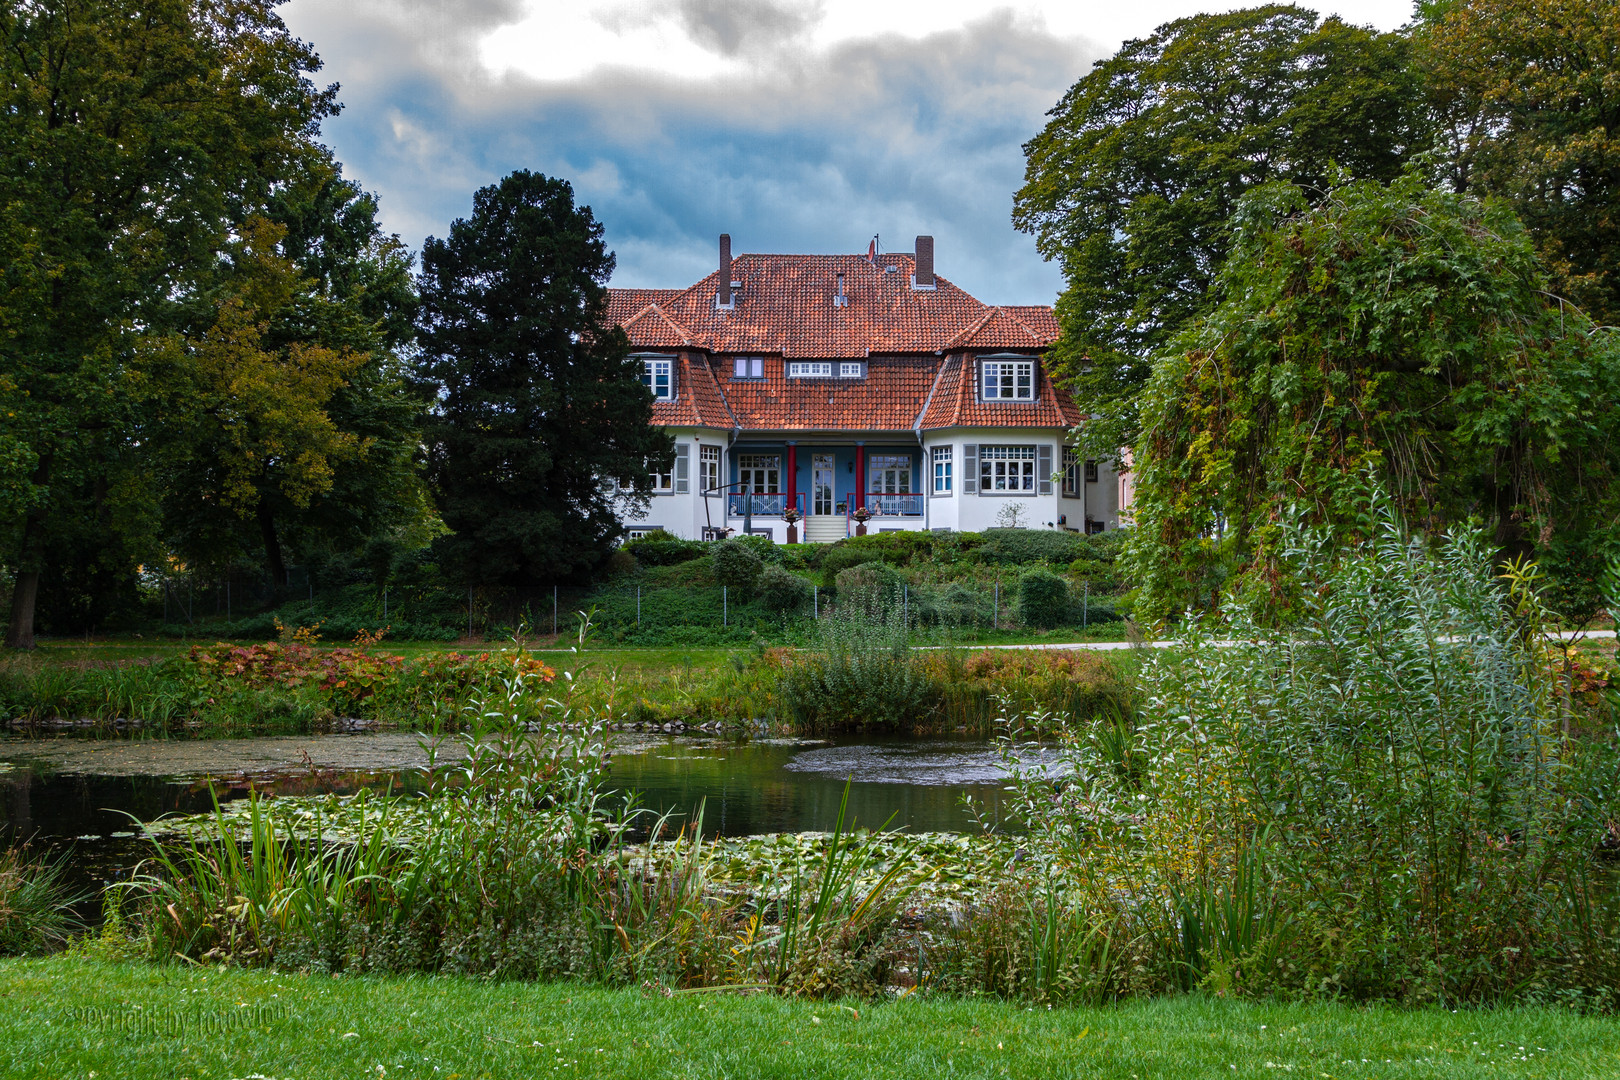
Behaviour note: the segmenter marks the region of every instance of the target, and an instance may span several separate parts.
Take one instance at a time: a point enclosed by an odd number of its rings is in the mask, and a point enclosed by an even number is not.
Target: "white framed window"
[[[763,356],[738,356],[733,358],[733,378],[740,379],[760,379],[764,378]]]
[[[789,362],[787,366],[787,375],[791,378],[831,378],[833,373],[833,366],[831,362]]]
[[[649,469],[652,481],[651,490],[657,494],[669,494],[673,489],[673,474],[669,471],[661,472]]]
[[[780,474],[780,455],[740,454],[738,458],[740,489],[743,493],[760,494],[779,494]]]
[[[1065,447],[1063,454],[1062,494],[1067,497],[1079,497],[1081,493],[1080,460],[1077,450]]]
[[[674,399],[673,374],[673,360],[667,357],[645,357],[642,362],[643,368],[641,380],[652,392],[655,400],[666,401]]]
[[[852,362],[840,362],[838,368],[838,377],[843,378],[863,378],[865,373],[863,363],[858,361]]]
[[[1032,445],[979,445],[980,492],[1034,492],[1036,488],[1036,447]]]
[[[932,448],[931,454],[932,462],[932,492],[936,495],[950,495],[953,490],[953,446],[940,446]]]
[[[661,526],[653,525],[639,525],[627,529],[625,535],[627,540],[637,540],[642,539],[656,532],[666,531]]]
[[[699,455],[700,492],[711,493],[720,486],[720,450],[719,446],[701,445]]]
[[[1030,359],[986,359],[981,362],[981,398],[986,401],[1034,401],[1035,363]]]
[[[907,454],[892,455],[874,454],[869,457],[868,480],[868,492],[878,494],[911,494],[911,456]]]

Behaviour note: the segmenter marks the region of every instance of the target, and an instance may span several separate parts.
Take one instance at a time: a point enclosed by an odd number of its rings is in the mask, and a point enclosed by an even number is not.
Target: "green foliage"
[[[652,402],[623,332],[606,324],[606,285],[615,261],[602,242],[602,228],[587,207],[576,207],[569,183],[522,170],[474,193],[472,217],[453,221],[448,240],[429,238],[423,247],[417,378],[437,405],[425,431],[429,475],[449,536],[440,541],[442,563],[455,566],[469,584],[540,584],[587,574],[602,563],[622,532],[619,510],[645,508],[653,468],[668,470],[674,457],[672,439],[652,423]]]
[[[892,612],[898,613],[904,604],[903,595],[906,585],[899,573],[884,562],[870,562],[860,564],[839,572],[836,579],[837,597],[840,610],[854,616],[883,621]]]
[[[19,574],[9,645],[32,646],[34,602],[44,574],[101,589],[109,577],[129,581],[137,564],[155,562],[159,552],[158,480],[193,404],[171,361],[204,344],[218,314],[238,293],[238,261],[251,258],[253,222],[268,213],[274,194],[324,156],[317,140],[320,121],[336,111],[335,88],[320,91],[305,76],[320,66],[312,49],[289,34],[268,0],[216,5],[167,0],[146,3],[49,0],[0,11],[0,113],[6,117],[0,195],[6,214],[0,241],[0,340],[7,363],[0,394],[7,408],[6,435],[0,439],[0,557]]]
[[[805,579],[778,566],[773,565],[764,568],[757,581],[757,590],[762,602],[772,611],[791,614],[798,614],[812,602],[812,585]]]
[[[939,698],[936,682],[915,662],[908,640],[908,631],[898,610],[872,614],[841,607],[836,614],[820,621],[817,646],[785,663],[779,676],[777,694],[784,711],[799,731],[874,730],[903,730],[921,723]]]
[[[1229,580],[1267,593],[1280,610],[1295,602],[1291,574],[1276,553],[1283,508],[1295,503],[1344,542],[1368,535],[1365,492],[1370,477],[1389,489],[1403,514],[1429,534],[1482,515],[1507,556],[1547,550],[1553,579],[1571,587],[1612,552],[1619,516],[1620,338],[1549,299],[1529,238],[1505,207],[1430,189],[1413,173],[1390,186],[1363,181],[1336,188],[1314,208],[1291,186],[1265,187],[1243,204],[1232,255],[1219,275],[1224,302],[1178,341],[1178,353],[1160,363],[1142,400],[1143,438],[1137,457],[1136,527],[1129,568],[1143,585],[1138,611],[1159,620],[1188,605],[1209,606]],[[1588,587],[1569,613],[1581,618],[1595,609],[1596,594]]]
[[[1089,552],[1088,538],[1080,534],[1053,530],[1021,529],[996,529],[987,532],[979,551],[981,559],[987,563],[1021,566],[1043,563],[1065,564],[1083,557]]]
[[[1504,589],[1479,538],[1455,534],[1436,551],[1404,534],[1386,507],[1374,507],[1364,542],[1342,547],[1323,529],[1289,526],[1280,539],[1282,553],[1304,587],[1292,620],[1279,630],[1262,606],[1237,602],[1185,625],[1179,649],[1151,654],[1141,668],[1142,715],[1123,734],[1103,728],[1067,732],[1058,762],[1033,769],[1012,754],[1032,844],[1062,869],[1076,895],[1137,945],[1158,986],[1238,993],[1289,992],[1446,1004],[1556,998],[1612,1008],[1619,964],[1620,888],[1602,856],[1620,764],[1613,741],[1574,739],[1559,665],[1544,644],[1545,615],[1535,599],[1533,576],[1520,571]],[[1053,768],[1069,777],[1054,797]]]
[[[715,546],[713,556],[714,576],[719,583],[733,591],[740,600],[745,601],[753,596],[764,568],[764,562],[748,545],[734,539],[722,542]]]
[[[1025,183],[1015,197],[1014,223],[1035,236],[1042,254],[1062,265],[1066,286],[1056,305],[1064,334],[1052,354],[1087,414],[1099,414],[1083,428],[1088,456],[1111,457],[1137,441],[1136,397],[1147,379],[1152,359],[1187,322],[1209,307],[1211,286],[1231,243],[1232,215],[1245,191],[1278,180],[1311,192],[1325,187],[1336,166],[1353,176],[1392,180],[1409,155],[1430,143],[1421,83],[1410,62],[1408,41],[1291,6],[1267,5],[1229,13],[1196,15],[1165,24],[1148,37],[1131,41],[1076,82],[1052,111],[1048,126],[1025,146]]]
[[[71,907],[83,898],[74,894],[65,882],[62,862],[28,858],[17,848],[0,849],[0,956],[35,955],[61,948],[78,924]]]
[[[1064,578],[1045,570],[1035,569],[1026,572],[1018,581],[1017,610],[1019,618],[1028,626],[1047,629],[1065,625],[1069,620],[1071,606],[1068,585]]]
[[[818,568],[821,574],[822,588],[835,589],[839,575],[854,567],[882,561],[883,557],[882,553],[865,548],[842,544],[833,546],[820,560]]]
[[[639,564],[645,567],[674,565],[702,558],[708,554],[710,546],[702,542],[682,540],[662,530],[658,530],[642,538],[627,542],[622,549],[634,556]]]
[[[1620,90],[1614,79],[1615,56],[1620,52],[1620,5],[1613,0],[1475,0],[1435,8],[1419,25],[1416,37],[1418,61],[1447,140],[1442,163],[1455,187],[1508,198],[1528,228],[1560,294],[1573,298],[1599,324],[1620,325]]]

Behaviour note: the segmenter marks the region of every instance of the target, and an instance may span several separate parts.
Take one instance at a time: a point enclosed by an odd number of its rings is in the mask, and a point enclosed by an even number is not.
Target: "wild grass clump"
[[[82,899],[64,880],[63,864],[59,860],[31,859],[18,848],[0,849],[0,956],[39,955],[61,948],[79,924],[71,908]]]
[[[1556,1000],[1609,1009],[1620,1003],[1620,889],[1603,845],[1617,818],[1617,757],[1612,733],[1592,740],[1572,737],[1558,664],[1544,643],[1533,573],[1523,568],[1500,580],[1478,538],[1459,534],[1434,547],[1412,539],[1386,514],[1365,543],[1334,552],[1308,527],[1290,528],[1288,556],[1305,582],[1295,619],[1279,629],[1239,603],[1184,626],[1183,647],[1148,657],[1140,674],[1143,713],[1135,723],[1068,733],[1056,760],[1032,766],[1007,743],[1031,844],[1087,918],[1109,926],[1140,988],[1339,996],[1416,1003]]]
[[[776,688],[783,715],[801,732],[824,732],[842,730],[907,730],[925,724],[941,696],[937,683],[915,660],[903,614],[891,607],[874,611],[845,607],[820,622],[817,647],[783,665]],[[862,569],[844,571],[840,577],[861,573]]]

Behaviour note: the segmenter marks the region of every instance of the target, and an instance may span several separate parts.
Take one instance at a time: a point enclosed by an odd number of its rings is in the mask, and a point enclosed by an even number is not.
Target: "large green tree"
[[[319,121],[334,111],[334,89],[319,90],[305,75],[319,66],[312,51],[288,33],[268,0],[41,0],[0,6],[0,348],[4,355],[5,428],[0,439],[0,550],[14,583],[7,644],[30,646],[42,572],[65,551],[89,551],[99,565],[161,555],[151,453],[177,403],[146,362],[152,343],[213,323],[224,302],[220,274],[224,253],[245,241],[233,231],[314,153]]]
[[[1060,264],[1067,284],[1056,305],[1064,333],[1052,354],[1084,410],[1100,418],[1088,426],[1087,447],[1105,457],[1136,441],[1136,400],[1157,353],[1212,301],[1211,290],[1231,243],[1231,217],[1243,193],[1261,184],[1285,180],[1308,192],[1324,189],[1335,166],[1355,176],[1390,180],[1429,140],[1421,84],[1411,69],[1406,39],[1354,26],[1294,6],[1271,5],[1224,14],[1199,15],[1167,23],[1146,39],[1132,40],[1078,81],[1052,111],[1046,128],[1026,145],[1026,182],[1015,197],[1013,223],[1034,235],[1042,255]]]
[[[1531,240],[1508,206],[1436,189],[1414,172],[1387,186],[1368,180],[1337,187],[1315,206],[1291,184],[1260,188],[1243,203],[1233,224],[1234,247],[1218,278],[1221,303],[1180,337],[1144,391],[1132,563],[1142,582],[1139,612],[1154,620],[1213,603],[1225,587],[1258,592],[1279,611],[1287,608],[1294,583],[1276,542],[1286,516],[1301,513],[1335,544],[1363,535],[1370,524],[1358,516],[1370,484],[1388,491],[1407,520],[1429,535],[1473,520],[1491,529],[1503,557],[1536,554],[1577,616],[1597,609],[1595,580],[1620,546],[1620,337],[1551,297]]]
[[[672,440],[652,423],[651,398],[623,331],[606,323],[606,283],[615,264],[589,207],[576,207],[568,182],[521,170],[475,193],[472,217],[453,221],[448,239],[428,238],[421,256],[418,372],[436,401],[425,432],[431,481],[449,535],[442,539],[441,565],[471,584],[536,584],[587,573],[603,560],[620,531],[612,485],[647,491],[650,465],[666,471],[673,458]]]
[[[1471,0],[1425,3],[1416,39],[1421,68],[1449,143],[1446,154],[1452,182],[1457,188],[1507,197],[1531,231],[1558,291],[1582,305],[1600,324],[1620,325],[1620,0]]]

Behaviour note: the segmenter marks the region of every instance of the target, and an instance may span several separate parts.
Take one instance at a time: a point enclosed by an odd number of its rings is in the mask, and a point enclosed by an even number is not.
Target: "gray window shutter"
[[[978,447],[975,443],[964,446],[963,461],[962,488],[963,494],[977,494],[979,480]]]
[[[689,460],[690,446],[684,442],[677,445],[676,450],[674,482],[674,489],[676,493],[688,493],[690,488],[689,479]]]
[[[1052,494],[1053,454],[1051,444],[1040,444],[1037,448],[1037,494],[1042,495],[1048,495]]]

